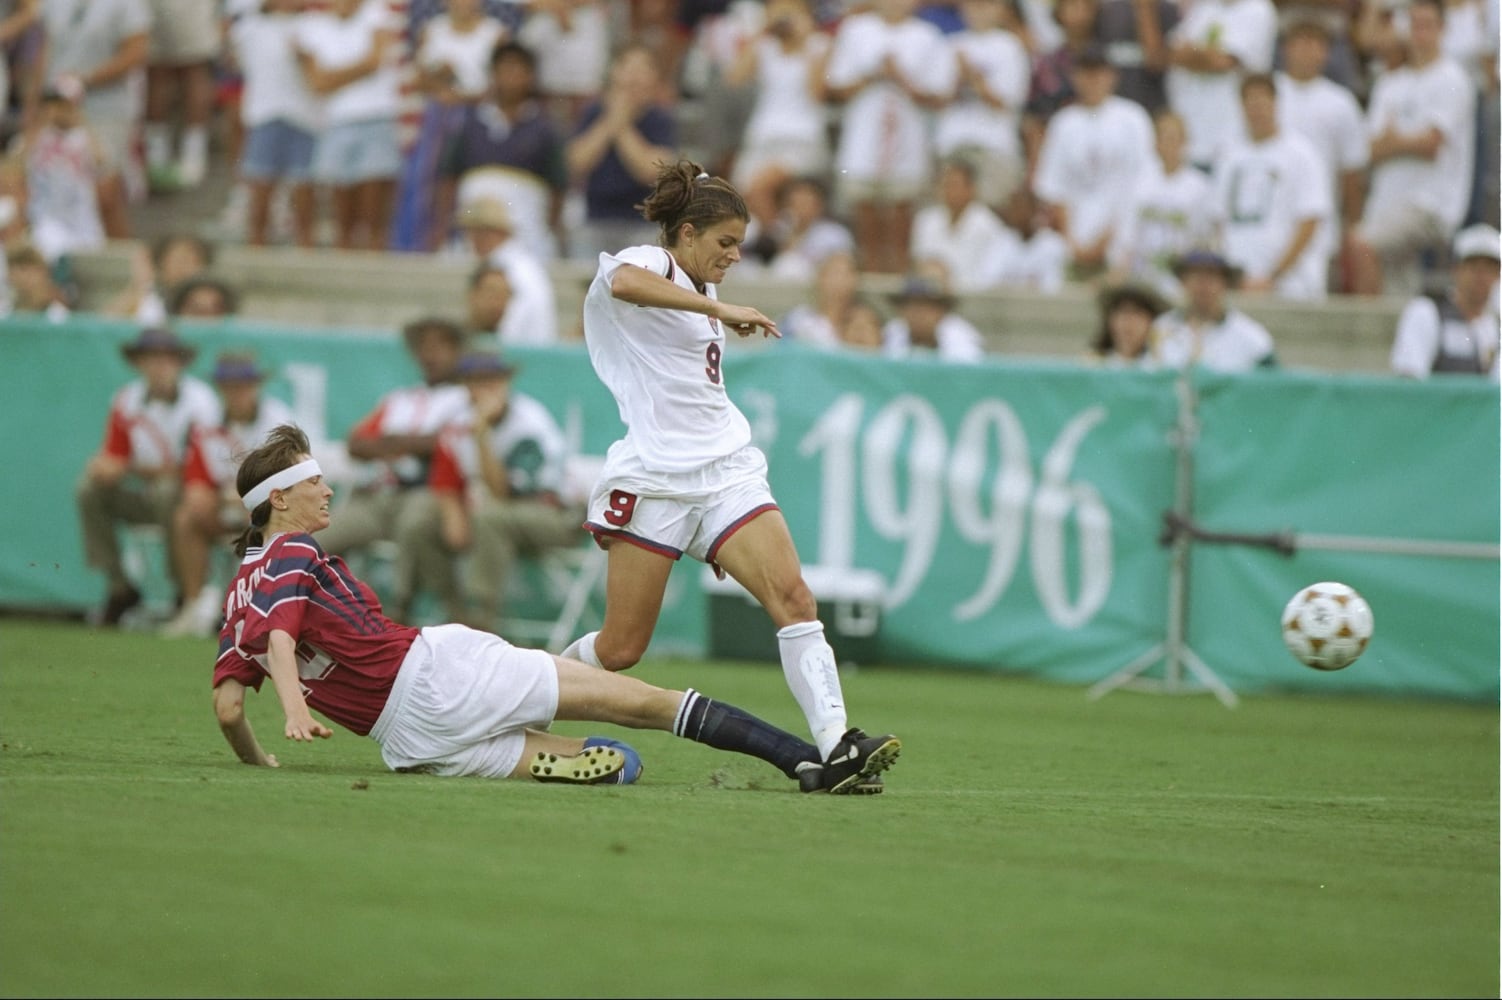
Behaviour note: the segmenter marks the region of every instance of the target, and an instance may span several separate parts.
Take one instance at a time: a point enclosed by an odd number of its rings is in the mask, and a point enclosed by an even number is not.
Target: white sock
[[[147,164],[151,167],[163,167],[171,161],[171,127],[168,123],[148,122],[143,125],[143,141]]]
[[[834,653],[824,637],[824,627],[820,621],[793,624],[777,631],[780,656],[787,685],[805,715],[812,736],[822,758],[826,760],[847,729],[847,719]]]
[[[574,641],[560,653],[561,657],[577,660],[598,669],[603,669],[603,665],[599,660],[595,652],[595,640],[599,633],[595,631],[587,634]]]

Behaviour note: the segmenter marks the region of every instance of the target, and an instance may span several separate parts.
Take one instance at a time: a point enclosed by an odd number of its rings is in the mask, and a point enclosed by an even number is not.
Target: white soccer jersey
[[[1313,147],[1299,135],[1280,133],[1267,141],[1242,143],[1229,148],[1217,162],[1214,177],[1214,204],[1222,223],[1226,257],[1252,279],[1268,278],[1291,244],[1300,222],[1310,218],[1317,220],[1316,234],[1296,261],[1276,283],[1275,292],[1285,298],[1315,300],[1326,297],[1328,260],[1331,252],[1334,209],[1328,174]]]
[[[1112,95],[1092,109],[1079,104],[1068,105],[1050,118],[1041,149],[1034,183],[1037,194],[1046,201],[1064,205],[1068,211],[1068,237],[1080,246],[1092,243],[1113,226],[1119,214],[1122,198],[1154,161],[1152,121],[1140,104]]]
[[[696,291],[693,281],[662,247],[640,245],[612,254],[601,253],[599,268],[584,298],[584,336],[595,372],[614,396],[627,431],[625,441],[648,471],[674,473],[692,471],[736,451],[751,442],[750,425],[726,393],[722,366],[725,338],[721,323],[705,315],[679,310],[639,307],[613,297],[610,281],[621,266],[639,266],[667,278],[683,288]],[[707,285],[703,293],[717,299],[715,286]]]

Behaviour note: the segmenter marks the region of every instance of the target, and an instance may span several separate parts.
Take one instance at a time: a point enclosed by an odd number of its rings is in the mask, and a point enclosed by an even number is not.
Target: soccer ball
[[[1281,617],[1284,643],[1298,661],[1312,668],[1325,671],[1340,670],[1350,665],[1364,652],[1373,633],[1373,617],[1369,604],[1352,588],[1339,582],[1320,582],[1300,589],[1287,604]]]

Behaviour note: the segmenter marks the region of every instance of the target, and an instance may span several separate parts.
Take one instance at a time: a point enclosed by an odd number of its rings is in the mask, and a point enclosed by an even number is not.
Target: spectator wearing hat
[[[1068,242],[1074,277],[1087,278],[1103,271],[1123,196],[1154,163],[1152,120],[1141,106],[1114,94],[1116,74],[1100,45],[1090,44],[1075,57],[1070,76],[1077,100],[1052,116],[1043,139],[1033,186],[1054,215],[1054,226]]]
[[[222,590],[210,578],[212,548],[230,542],[245,527],[245,511],[234,480],[241,456],[262,444],[275,426],[296,422],[291,409],[284,401],[262,393],[267,372],[250,353],[224,351],[217,357],[211,377],[222,404],[222,420],[213,426],[198,426],[191,431],[182,467],[182,493],[172,517],[174,568],[184,601],[176,616],[163,626],[162,634],[169,637],[213,636],[222,616]]]
[[[1159,356],[1164,367],[1176,369],[1199,367],[1212,371],[1234,373],[1276,366],[1273,340],[1266,328],[1246,314],[1228,305],[1226,299],[1229,288],[1240,278],[1236,268],[1218,252],[1196,248],[1178,259],[1175,270],[1184,291],[1184,303],[1160,316]]]
[[[497,268],[504,272],[509,286],[509,300],[496,327],[491,328],[505,347],[555,344],[559,338],[556,294],[549,273],[543,264],[516,235],[512,218],[505,203],[496,198],[480,197],[461,208],[457,221],[478,261],[486,267]]]
[[[1400,375],[1423,380],[1432,374],[1464,373],[1489,375],[1495,381],[1498,376],[1499,322],[1497,296],[1499,272],[1499,232],[1489,225],[1477,224],[1462,230],[1455,238],[1452,250],[1453,263],[1449,287],[1443,292],[1411,299],[1400,314],[1391,355],[1391,370]]]
[[[1153,289],[1144,285],[1130,283],[1108,287],[1099,297],[1100,326],[1088,347],[1091,361],[1106,367],[1151,369],[1159,367],[1156,321],[1168,308],[1166,301]]]
[[[882,335],[884,353],[890,357],[909,357],[917,355],[933,355],[944,361],[975,362],[984,358],[983,338],[974,325],[954,311],[956,300],[943,282],[925,275],[913,274],[906,278],[900,290],[891,297],[899,314],[884,324]]]
[[[175,546],[170,528],[181,490],[181,471],[189,438],[195,428],[213,428],[221,423],[220,402],[208,384],[184,372],[197,352],[168,329],[144,328],[121,352],[140,377],[118,390],[111,402],[103,443],[86,464],[76,495],[87,563],[105,574],[108,594],[96,618],[101,625],[116,627],[124,614],[143,600],[138,584],[126,575],[116,530],[121,523],[159,525],[168,537],[168,564],[176,578]]]
[[[1248,73],[1266,73],[1272,71],[1276,45],[1277,11],[1271,0],[1196,0],[1169,36],[1169,64],[1165,87],[1170,105],[1186,123],[1189,141],[1188,156],[1191,163],[1208,172],[1224,147],[1244,136],[1238,89],[1242,78]]]
[[[465,109],[463,119],[439,159],[434,228],[427,241],[433,250],[449,244],[456,204],[461,212],[475,199],[491,197],[507,206],[515,236],[542,262],[551,262],[558,254],[561,211],[568,185],[564,138],[537,95],[537,60],[530,48],[508,39],[495,46],[490,57],[490,98]]]
[[[1312,145],[1300,135],[1279,128],[1276,84],[1270,74],[1249,74],[1240,86],[1247,138],[1227,145],[1217,161],[1213,175],[1213,203],[1226,256],[1244,274],[1243,291],[1269,292],[1285,299],[1322,300],[1327,294],[1329,262],[1333,246],[1335,211],[1329,185],[1330,173]]]
[[[345,493],[337,524],[323,533],[320,540],[326,552],[348,557],[364,551],[374,542],[395,540],[408,519],[419,516],[420,501],[438,436],[445,426],[462,419],[469,403],[465,390],[454,381],[458,363],[467,343],[466,333],[458,324],[438,317],[425,317],[409,323],[402,331],[405,345],[421,374],[421,382],[388,391],[347,434],[346,448],[357,464],[354,486]],[[382,596],[398,607],[410,599],[414,569],[398,555],[392,593]]]
[[[558,423],[541,402],[512,388],[516,368],[497,353],[474,350],[460,359],[457,376],[468,392],[470,408],[464,419],[443,430],[434,453],[429,479],[431,507],[427,517],[410,520],[397,539],[416,571],[416,589],[433,591],[450,620],[475,622],[477,628],[498,629],[508,584],[518,559],[582,542],[584,507],[565,495],[566,438]],[[467,557],[463,582],[457,580],[459,556]]]

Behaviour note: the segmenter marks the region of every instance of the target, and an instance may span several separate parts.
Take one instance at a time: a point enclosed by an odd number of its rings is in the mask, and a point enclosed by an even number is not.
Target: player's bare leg
[[[658,620],[673,560],[667,556],[618,539],[607,539],[606,609],[601,630],[582,637],[562,652],[564,656],[612,671],[627,670],[641,660],[648,646]]]

